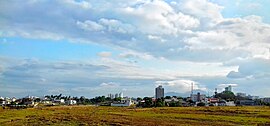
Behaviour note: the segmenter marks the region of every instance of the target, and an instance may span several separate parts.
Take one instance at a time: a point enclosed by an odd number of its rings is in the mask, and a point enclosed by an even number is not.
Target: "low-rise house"
[[[218,106],[226,106],[226,101],[225,100],[221,100],[218,102]]]
[[[251,100],[238,100],[236,103],[236,105],[243,106],[252,106],[257,105],[255,101]]]
[[[265,103],[270,103],[270,97],[266,97],[268,98],[261,98],[260,100]]]
[[[24,105],[30,106],[34,106],[35,104],[35,102],[31,100],[32,101],[26,101],[25,100]]]
[[[12,99],[11,97],[11,102],[15,102],[17,100],[14,96]]]
[[[9,97],[5,97],[5,99],[4,97],[5,105],[7,105],[11,104],[11,99]]]
[[[254,96],[248,95],[247,98],[253,100],[259,99],[259,96]]]
[[[230,102],[226,102],[226,106],[236,106],[234,102],[235,101],[228,101]]]
[[[130,98],[123,100],[120,101],[122,102],[115,102],[111,103],[111,106],[116,106],[121,107],[128,106],[132,105],[132,102]]]
[[[77,101],[75,100],[67,100],[66,103],[68,105],[76,105],[77,103]]]
[[[172,102],[176,102],[180,101],[176,98],[172,97],[171,99],[164,99],[164,101],[169,103]]]
[[[206,95],[204,94],[200,94],[199,92],[196,94],[191,94],[191,97],[190,97],[193,102],[200,102],[205,101],[206,97]]]
[[[4,100],[0,100],[0,106],[5,106],[6,105],[6,101]]]
[[[53,99],[53,103],[58,104],[65,104],[65,100],[63,99],[55,99],[54,101]]]
[[[207,104],[207,105],[212,106],[218,106],[219,99],[217,98],[208,98],[207,101],[208,99]]]

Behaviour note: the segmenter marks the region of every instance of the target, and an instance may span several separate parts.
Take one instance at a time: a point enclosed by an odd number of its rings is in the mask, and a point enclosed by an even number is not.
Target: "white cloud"
[[[132,25],[128,24],[125,24],[118,20],[113,19],[109,19],[101,18],[99,21],[99,23],[106,27],[109,32],[116,32],[125,34],[126,33],[132,33],[135,29]]]
[[[147,60],[151,60],[155,58],[153,56],[146,53],[140,53],[132,51],[127,51],[125,52],[124,52],[118,55],[121,56],[119,57],[130,59],[134,59],[132,58],[137,59],[137,58],[140,59]]]
[[[232,71],[229,73],[228,73],[227,77],[232,78],[238,79],[237,78],[251,79],[268,78],[269,80],[270,66],[270,60],[268,59],[260,59],[256,58],[254,59],[248,59],[241,61],[238,63],[239,65],[238,71]]]
[[[106,82],[100,84],[101,87],[105,87],[114,88],[119,86],[119,84],[114,82],[112,82],[104,83]]]
[[[90,31],[100,31],[104,29],[105,28],[101,25],[93,21],[87,20],[83,22],[77,21],[78,28],[79,27],[82,29]]]
[[[156,86],[161,85],[165,87],[168,93],[169,92],[190,92],[191,90],[191,86],[193,83],[193,89],[196,90],[200,90],[205,91],[208,89],[206,88],[205,87],[201,85],[197,82],[190,80],[173,80],[171,81],[156,81]]]
[[[78,83],[82,83],[81,87],[85,87],[90,81],[94,81],[95,86],[103,83],[96,78],[107,78],[106,82],[112,82],[108,79],[113,79],[121,77],[122,80],[176,80],[170,81],[170,85],[183,86],[185,91],[189,89],[184,85],[189,81],[179,81],[178,76],[186,75],[193,76],[204,71],[212,75],[224,75],[224,72],[228,72],[227,78],[231,81],[240,81],[239,86],[250,81],[265,83],[269,80],[269,72],[270,25],[263,21],[264,17],[253,15],[235,18],[231,18],[223,17],[221,11],[226,8],[207,0],[177,0],[169,2],[158,0],[147,0],[129,1],[121,0],[109,1],[105,0],[93,1],[78,1],[74,0],[64,1],[30,1],[24,2],[16,1],[11,2],[7,1],[0,1],[0,36],[5,38],[12,37],[59,40],[66,40],[74,42],[94,43],[116,49],[122,49],[119,55],[116,59],[111,59],[111,52],[102,52],[98,54],[102,58],[94,64],[84,61],[80,63],[76,62],[57,62],[49,63],[29,61],[21,64],[9,64],[9,61],[3,60],[1,67],[1,75],[6,80],[10,79],[14,84],[15,77],[23,83],[21,77],[30,78],[34,78],[32,84],[36,81],[40,84],[46,80],[46,83],[52,82],[60,84],[66,83],[74,85]],[[176,70],[163,70],[169,67],[173,61],[193,62],[191,63],[180,63],[179,67],[195,65],[198,71],[192,72],[186,68],[179,72]],[[217,63],[224,64],[222,71],[219,65],[199,65],[199,63]],[[124,59],[136,61],[135,65],[121,61]],[[163,62],[165,59],[171,62],[165,62],[156,69],[158,62]],[[145,64],[148,60],[153,60],[152,66]],[[43,74],[48,72],[55,76]],[[230,67],[239,67],[239,70]],[[2,43],[8,43],[3,40]],[[138,66],[143,59],[143,62]]]
[[[128,49],[136,52],[145,53],[157,58],[162,57],[171,60],[181,60],[201,62],[221,62],[236,57],[244,58],[251,57],[266,57],[267,51],[270,46],[268,43],[270,38],[268,34],[270,31],[270,25],[263,23],[261,17],[257,16],[248,16],[241,18],[224,18],[221,14],[222,7],[207,0],[199,1],[196,0],[192,1],[187,0],[168,3],[164,1],[157,0],[151,1],[132,1],[124,3],[120,0],[115,2],[105,1],[92,2],[82,1],[73,1],[63,2],[59,1],[54,3],[37,1],[30,3],[26,2],[24,3],[8,2],[2,1],[0,16],[5,17],[0,21],[2,32],[1,36],[5,37],[14,36],[20,36],[28,38],[37,38],[58,40],[63,39],[67,39],[71,41],[95,43]],[[50,12],[40,13],[48,7],[52,10]],[[78,6],[84,6],[89,4],[89,7],[83,8],[78,8]],[[2,5],[10,5],[10,9],[6,7]]]
[[[111,57],[112,55],[112,53],[110,52],[101,52],[97,54],[99,55],[97,56],[99,56],[103,58]]]

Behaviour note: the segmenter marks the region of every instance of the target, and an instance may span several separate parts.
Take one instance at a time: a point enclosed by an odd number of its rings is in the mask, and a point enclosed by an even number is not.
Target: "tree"
[[[141,101],[143,99],[139,97],[138,96],[137,101]]]
[[[40,102],[42,100],[39,98],[37,98],[33,101],[36,102]]]
[[[222,99],[229,101],[231,100],[235,100],[235,96],[233,92],[229,91],[225,91],[221,93],[218,93],[216,96],[216,97]]]
[[[205,106],[205,103],[201,102],[196,105],[198,106]]]
[[[172,96],[173,98],[177,98],[177,96]]]
[[[179,97],[176,98],[179,100],[181,99],[184,100],[183,98],[179,96]]]
[[[114,101],[121,101],[121,97],[116,97],[118,98],[114,98]]]
[[[109,97],[106,97],[105,99],[106,101],[110,101],[113,100]]]
[[[153,105],[153,103],[152,98],[146,97],[143,98],[143,99],[145,102],[143,106],[144,107],[152,107]]]
[[[163,99],[159,98],[157,99],[156,100],[156,105],[154,106],[158,107],[162,107],[165,106],[165,103]]]
[[[84,96],[81,96],[79,100],[81,103],[82,104],[86,104],[86,101],[85,103],[86,99]]]
[[[171,96],[166,96],[165,99],[171,99]]]

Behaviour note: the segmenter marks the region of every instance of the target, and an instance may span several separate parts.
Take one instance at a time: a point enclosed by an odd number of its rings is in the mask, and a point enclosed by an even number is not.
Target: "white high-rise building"
[[[120,98],[123,98],[124,96],[123,92],[120,92],[119,95]]]
[[[162,85],[159,85],[155,90],[155,96],[157,98],[155,99],[160,98],[164,97],[164,88],[162,88]]]
[[[232,86],[230,85],[227,87],[225,87],[225,92],[232,92]]]
[[[119,94],[117,92],[115,95],[115,98],[118,98],[119,96]]]

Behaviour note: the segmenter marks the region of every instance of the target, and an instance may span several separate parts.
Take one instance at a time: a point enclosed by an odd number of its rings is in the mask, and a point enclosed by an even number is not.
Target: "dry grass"
[[[32,125],[36,126],[45,125],[74,125],[78,126],[89,125],[115,125],[119,126],[124,125],[152,126],[159,125],[168,125],[172,126],[183,125],[211,125],[215,126],[217,125],[221,126],[230,125],[270,125],[270,107],[184,107],[166,108],[168,107],[160,108],[144,108],[138,109],[123,107],[105,107],[83,106],[59,106],[55,107],[39,108],[40,109],[33,108],[21,110],[16,110],[0,109],[0,125],[19,125],[17,126],[26,125]]]

